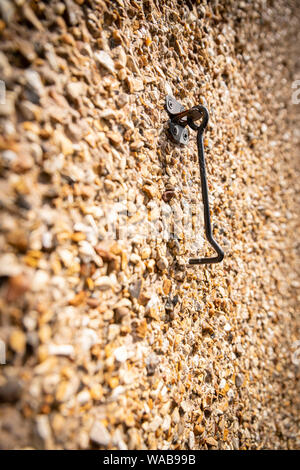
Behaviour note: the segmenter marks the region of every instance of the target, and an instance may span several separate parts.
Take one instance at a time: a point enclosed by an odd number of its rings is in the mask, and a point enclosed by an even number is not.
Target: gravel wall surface
[[[175,1],[83,0],[45,1],[3,0],[0,5],[0,85],[7,91],[0,107],[0,337],[6,349],[6,364],[0,365],[0,448],[77,449],[299,449],[299,382],[300,344],[298,311],[299,297],[299,199],[300,97],[295,80],[300,78],[300,5],[298,1]],[[187,107],[202,103],[209,107],[210,121],[204,138],[214,236],[225,250],[225,260],[218,265],[187,267],[188,258],[212,253],[204,237],[199,171],[193,130],[189,144],[181,149],[166,138],[165,95],[172,94]]]

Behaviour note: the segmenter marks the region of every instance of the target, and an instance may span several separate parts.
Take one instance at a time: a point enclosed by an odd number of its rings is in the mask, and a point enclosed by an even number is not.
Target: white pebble
[[[128,357],[127,351],[126,347],[123,346],[118,348],[114,351],[114,355],[117,361],[121,362],[121,363],[126,361]]]

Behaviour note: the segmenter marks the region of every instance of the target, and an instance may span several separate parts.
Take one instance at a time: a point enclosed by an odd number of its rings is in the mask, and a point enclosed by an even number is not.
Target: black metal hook
[[[213,237],[211,225],[206,170],[203,141],[203,133],[208,123],[209,115],[207,108],[203,105],[199,105],[187,110],[172,96],[168,95],[166,98],[166,110],[170,118],[169,123],[169,134],[175,143],[184,145],[188,143],[189,139],[189,133],[187,127],[188,126],[197,132],[197,138],[198,158],[200,170],[202,197],[204,208],[204,213],[205,233],[207,239],[216,252],[218,256],[205,258],[193,258],[189,259],[189,264],[192,265],[217,263],[222,261],[224,257],[224,252]],[[194,123],[198,120],[203,118],[199,126]]]

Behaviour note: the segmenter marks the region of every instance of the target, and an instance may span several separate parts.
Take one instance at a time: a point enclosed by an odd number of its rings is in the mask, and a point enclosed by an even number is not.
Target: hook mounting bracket
[[[169,95],[166,98],[165,108],[170,118],[168,125],[168,129],[169,135],[174,142],[178,144],[186,145],[189,141],[189,131],[186,126],[187,124],[187,118],[179,122],[176,118],[177,115],[185,111],[185,109],[173,96]]]

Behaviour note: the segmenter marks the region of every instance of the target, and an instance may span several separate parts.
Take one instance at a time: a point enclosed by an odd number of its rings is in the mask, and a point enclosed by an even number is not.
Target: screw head
[[[172,132],[174,136],[177,136],[178,134],[178,130],[177,126],[175,126],[172,128]]]

